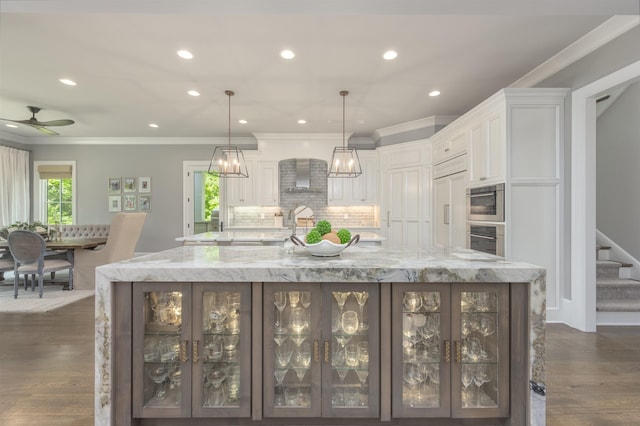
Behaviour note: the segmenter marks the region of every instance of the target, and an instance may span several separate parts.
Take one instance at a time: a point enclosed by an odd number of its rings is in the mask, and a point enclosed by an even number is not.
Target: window
[[[36,202],[34,208],[34,219],[51,224],[71,224],[75,223],[76,200],[75,193],[75,162],[66,162],[58,161],[54,162],[40,161],[34,162],[34,194],[36,194]]]

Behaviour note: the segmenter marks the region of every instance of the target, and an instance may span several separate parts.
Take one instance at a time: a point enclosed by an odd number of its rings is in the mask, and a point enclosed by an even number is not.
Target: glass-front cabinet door
[[[133,296],[133,413],[134,417],[250,417],[250,369],[251,363],[250,296],[251,285],[243,283],[224,284],[184,283],[140,283],[134,285]]]
[[[188,343],[191,335],[191,328],[189,307],[191,296],[191,288],[190,284],[160,283],[143,283],[134,285],[133,304],[134,321],[133,326],[133,410],[134,417],[184,417],[190,415],[190,392],[191,366]]]
[[[510,346],[509,309],[509,286],[504,284],[484,284],[466,285],[458,284],[453,287],[452,298],[452,338],[455,343],[455,360],[452,371],[452,412],[454,417],[478,418],[483,417],[507,417],[509,413],[509,371],[510,365],[509,352]]]
[[[510,343],[509,312],[509,284],[393,284],[392,297],[392,385],[393,389],[392,406],[392,416],[400,417],[500,418],[509,416],[509,347]]]
[[[193,287],[193,339],[192,348],[193,378],[192,417],[250,417],[251,349],[250,312],[251,305],[250,296],[251,285],[242,283],[214,284],[195,283]]]
[[[450,400],[451,378],[449,373],[451,360],[450,305],[450,284],[410,284],[394,284],[392,292],[392,316],[393,320],[392,345],[392,412],[394,417],[450,417]]]
[[[377,417],[379,413],[379,293],[377,286],[369,284],[272,283],[264,285],[264,417]]]

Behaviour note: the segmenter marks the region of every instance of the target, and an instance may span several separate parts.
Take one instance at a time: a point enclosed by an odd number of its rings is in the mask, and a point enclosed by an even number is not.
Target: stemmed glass
[[[227,376],[225,370],[221,368],[216,368],[207,373],[207,381],[213,388],[209,390],[208,405],[211,406],[222,406],[224,403],[226,398],[224,390],[222,383],[226,380]]]
[[[430,312],[434,312],[439,310],[440,304],[440,298],[438,292],[424,292],[422,298],[422,305],[424,309]]]
[[[292,364],[300,382],[302,382],[308,368],[309,368],[311,360],[311,351],[309,343],[302,343],[291,360]]]
[[[468,387],[472,384],[474,380],[474,376],[473,365],[467,364],[462,365],[461,380],[464,389],[462,401],[464,406],[470,406],[471,404],[469,400],[469,392]]]
[[[422,298],[420,292],[406,292],[404,294],[403,303],[405,310],[411,312],[415,312],[419,310],[422,306]]]
[[[338,305],[339,309],[340,315],[342,315],[344,306],[348,297],[350,293],[351,292],[332,292],[333,295]]]
[[[411,392],[408,399],[409,406],[413,407],[416,406],[416,392],[420,392],[417,389],[419,384],[421,384],[427,377],[425,368],[419,364],[413,363],[407,363],[403,365],[403,377],[405,382],[410,386]]]
[[[477,387],[476,398],[476,406],[481,406],[481,387],[484,383],[488,381],[487,373],[486,368],[487,366],[483,364],[476,364],[474,369],[473,384]]]
[[[280,346],[276,346],[275,349],[277,363],[279,367],[284,368],[288,365],[293,353],[293,347],[290,341],[284,341]]]
[[[364,318],[363,313],[364,307],[368,299],[368,292],[364,291],[360,291],[362,292],[353,292],[359,307],[360,315],[360,320],[359,329],[362,330],[366,330],[368,329],[368,325],[364,323]]]
[[[278,334],[282,334],[286,332],[286,330],[283,326],[282,319],[282,313],[285,308],[287,303],[286,292],[284,291],[278,291],[274,293],[274,303],[278,311],[278,316],[277,321],[275,325],[276,329],[275,332]]]
[[[289,291],[289,299],[290,305],[292,308],[296,308],[300,300],[300,292],[298,291]]]
[[[169,374],[169,370],[163,366],[156,367],[151,367],[148,371],[148,375],[151,380],[157,385],[157,389],[153,397],[155,399],[160,400],[164,399],[166,395],[165,382]]]
[[[355,370],[359,381],[361,385],[360,394],[361,405],[367,405],[367,395],[364,391],[366,381],[368,377],[368,365],[369,359],[368,342],[364,341],[358,343],[358,352],[359,368]]]
[[[482,335],[482,356],[485,360],[489,358],[489,354],[486,349],[486,337],[494,333],[496,330],[495,322],[491,314],[480,314],[480,317],[478,321],[478,330]]]
[[[300,302],[305,309],[309,308],[311,304],[311,292],[307,291],[302,291],[304,292],[300,292]]]
[[[175,389],[176,398],[176,402],[179,406],[181,398],[181,393],[180,389],[181,385],[181,370],[179,366],[174,366],[172,370],[168,375],[170,383],[170,389]]]
[[[212,304],[211,309],[209,315],[210,320],[213,326],[213,331],[220,334],[224,329],[223,324],[226,319],[228,315],[228,307],[226,298],[223,298],[220,294],[216,294]]]
[[[288,369],[275,369],[274,374],[277,383],[279,388],[278,396],[277,396],[275,401],[276,405],[280,406],[284,405],[284,392],[282,384],[285,377],[288,371]]]

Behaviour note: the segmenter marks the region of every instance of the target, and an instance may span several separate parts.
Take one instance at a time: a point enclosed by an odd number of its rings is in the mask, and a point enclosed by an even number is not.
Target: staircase
[[[598,246],[597,251],[596,276],[596,309],[598,313],[598,325],[615,324],[622,325],[636,323],[640,320],[640,282],[629,278],[629,272],[631,264],[609,260],[609,253],[610,247]]]

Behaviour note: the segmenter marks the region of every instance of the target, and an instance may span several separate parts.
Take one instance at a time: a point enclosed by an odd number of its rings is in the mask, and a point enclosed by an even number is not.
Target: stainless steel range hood
[[[295,160],[295,186],[287,189],[287,192],[321,192],[321,190],[317,189],[311,187],[311,172],[310,159],[305,159],[299,158]]]

